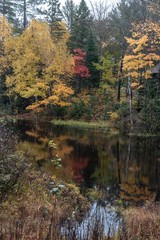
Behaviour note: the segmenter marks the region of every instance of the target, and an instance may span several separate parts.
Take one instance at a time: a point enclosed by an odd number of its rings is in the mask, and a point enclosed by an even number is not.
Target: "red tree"
[[[85,59],[86,53],[82,51],[83,50],[76,48],[78,49],[74,49],[75,57],[74,55],[75,67],[75,73],[78,77],[83,78],[89,78],[91,76],[89,70],[85,65]]]

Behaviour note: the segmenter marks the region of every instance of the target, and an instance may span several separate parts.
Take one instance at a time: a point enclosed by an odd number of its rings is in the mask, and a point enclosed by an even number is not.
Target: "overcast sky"
[[[101,1],[105,1],[109,4],[107,5],[111,5],[116,3],[120,0],[101,0]],[[92,3],[100,1],[100,0],[85,0],[89,8],[89,3],[92,2]],[[65,1],[66,0],[60,0],[58,1],[62,4],[60,5],[63,6]],[[72,0],[77,4],[79,4],[80,0]]]

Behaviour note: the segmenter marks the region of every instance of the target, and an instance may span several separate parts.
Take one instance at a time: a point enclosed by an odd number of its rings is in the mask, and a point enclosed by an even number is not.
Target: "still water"
[[[157,191],[160,187],[160,138],[156,137],[130,137],[123,135],[108,135],[108,133],[101,131],[85,130],[81,130],[59,126],[55,126],[47,122],[17,121],[14,126],[14,133],[18,138],[18,143],[17,148],[25,153],[36,167],[45,170],[51,175],[55,175],[68,181],[73,182],[79,186],[83,192],[92,191],[97,193],[97,197],[93,204],[88,216],[83,224],[87,225],[87,220],[89,223],[89,218],[94,216],[103,219],[104,228],[107,233],[112,225],[113,232],[118,228],[120,219],[118,214],[113,207],[117,203],[124,203],[125,205],[134,204],[140,204],[153,199]],[[56,155],[62,159],[61,166],[57,165],[53,160]],[[57,148],[51,149],[47,143],[52,140],[55,144]]]

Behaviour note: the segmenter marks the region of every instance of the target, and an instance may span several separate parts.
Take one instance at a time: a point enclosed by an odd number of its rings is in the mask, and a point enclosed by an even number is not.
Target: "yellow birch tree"
[[[70,94],[74,93],[71,88],[67,86],[67,79],[72,75],[73,63],[74,65],[73,58],[69,53],[68,54],[65,40],[66,36],[65,35],[62,42],[62,40],[55,45],[51,37],[49,25],[47,23],[43,23],[33,20],[28,27],[21,36],[13,37],[12,42],[13,47],[11,52],[10,57],[12,61],[12,73],[7,77],[6,82],[8,89],[8,94],[11,95],[14,93],[18,94],[22,97],[27,99],[31,99],[32,103],[27,109],[35,109],[50,104],[58,105],[63,106],[68,104],[67,100]]]
[[[130,38],[126,38],[126,39],[128,43],[128,47],[127,52],[124,58],[123,70],[124,69],[125,70],[128,81],[127,82],[127,88],[129,97],[130,113],[130,118],[131,130],[132,128],[134,123],[133,119],[132,96],[132,89],[138,89],[142,87],[146,81],[144,80],[151,78],[151,70],[156,63],[160,60],[160,23],[156,22],[146,21],[146,22],[138,24],[133,24],[132,37]],[[138,98],[139,98],[139,94],[138,93]],[[139,103],[139,99],[138,100]]]
[[[137,25],[135,24],[133,25],[132,38],[126,38],[127,41],[129,45],[128,44],[128,49],[126,54],[124,58],[124,69],[127,73],[127,75],[130,75],[135,82],[137,82],[141,83],[141,80],[150,78],[151,74],[150,69],[155,65],[158,60],[160,60],[160,24],[148,21],[144,22],[146,23],[141,23]]]

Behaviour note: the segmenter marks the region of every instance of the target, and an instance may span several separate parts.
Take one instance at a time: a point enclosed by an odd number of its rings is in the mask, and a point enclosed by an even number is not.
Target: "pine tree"
[[[64,31],[65,30],[61,28],[61,24],[63,16],[62,12],[60,8],[60,5],[59,0],[46,0],[45,2],[46,8],[44,11],[42,8],[38,10],[40,14],[42,14],[49,24],[51,28],[51,33],[53,38],[56,39],[57,39],[63,35]]]
[[[70,43],[71,49],[79,48],[85,51],[86,50],[88,35],[90,27],[92,22],[91,20],[91,16],[89,8],[88,8],[86,3],[85,0],[81,0],[81,1],[77,10],[74,18],[73,25],[71,32],[71,36]]]
[[[14,23],[15,23],[15,19],[16,15],[15,11],[16,1],[12,0],[4,0],[0,1],[0,13],[4,16],[2,17],[6,17],[9,22]]]
[[[91,86],[95,87],[98,87],[99,83],[100,75],[100,71],[98,70],[94,64],[98,63],[99,59],[98,55],[98,51],[96,43],[96,41],[92,28],[90,28],[89,33],[89,35],[87,43],[86,54],[86,65],[89,69],[90,73],[91,76],[88,79],[88,83],[90,89]]]
[[[67,25],[71,32],[73,25],[73,23],[76,12],[76,6],[73,1],[74,0],[66,0],[66,1],[62,9],[63,9],[63,14],[64,18],[66,21]]]
[[[34,18],[34,19],[38,18],[38,10],[37,10],[39,5],[43,3],[43,0],[18,0],[16,1],[17,5],[16,14],[17,14],[19,21],[19,25],[17,27],[20,31],[25,29],[27,26],[30,20]]]

